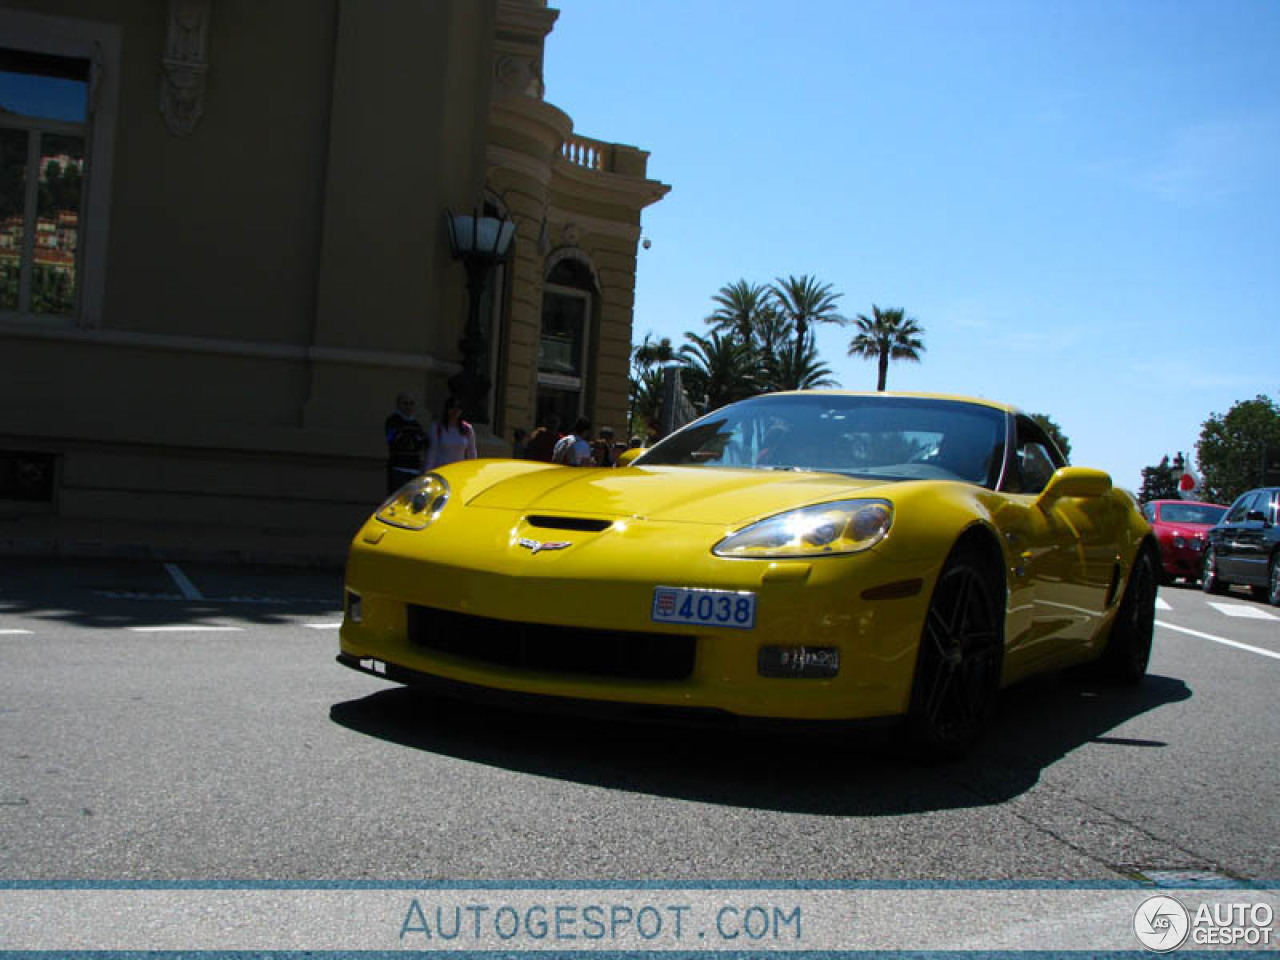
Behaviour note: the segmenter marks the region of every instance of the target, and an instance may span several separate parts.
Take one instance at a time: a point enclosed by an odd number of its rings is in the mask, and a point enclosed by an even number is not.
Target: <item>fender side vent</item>
[[[612,525],[612,521],[592,518],[566,517],[560,517],[540,515],[532,515],[525,518],[529,525],[537,528],[592,532],[599,532],[607,529]]]
[[[1121,574],[1121,565],[1117,562],[1114,566],[1109,586],[1107,592],[1104,607],[1109,608],[1115,600],[1119,585]]]

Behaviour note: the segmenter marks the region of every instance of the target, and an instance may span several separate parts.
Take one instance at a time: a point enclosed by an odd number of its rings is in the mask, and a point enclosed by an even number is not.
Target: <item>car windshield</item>
[[[1005,415],[997,409],[959,401],[911,397],[861,396],[816,393],[765,395],[729,405],[690,424],[638,457],[637,465],[682,465],[784,470],[811,470],[888,480],[929,479],[958,480],[994,487],[999,478],[1004,451]]]
[[[1160,506],[1159,517],[1161,522],[1169,523],[1216,524],[1225,513],[1227,508],[1221,506],[1193,503],[1170,503]]]

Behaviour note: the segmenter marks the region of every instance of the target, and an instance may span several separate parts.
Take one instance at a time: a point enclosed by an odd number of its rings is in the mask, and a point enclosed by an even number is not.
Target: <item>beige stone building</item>
[[[482,455],[506,454],[514,427],[530,427],[547,410],[623,425],[641,211],[670,189],[646,176],[646,151],[577,135],[569,115],[543,99],[543,45],[559,13],[535,0],[0,0],[0,533],[40,516],[61,532],[91,524],[198,529],[259,528],[285,539],[305,533],[345,537],[383,494],[383,422],[399,390],[413,391],[434,415],[459,370],[468,303],[465,267],[452,256],[445,214],[477,210],[515,219],[516,239],[478,305],[484,345],[476,361],[491,386],[475,414]]]

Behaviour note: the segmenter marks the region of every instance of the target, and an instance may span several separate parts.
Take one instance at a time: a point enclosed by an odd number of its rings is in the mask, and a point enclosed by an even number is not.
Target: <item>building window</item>
[[[592,316],[594,279],[586,265],[566,258],[556,265],[548,277],[543,296],[541,333],[538,348],[538,378],[537,423],[545,423],[548,413],[558,414],[564,430],[585,410],[585,386],[588,378],[589,338]]]
[[[116,28],[7,10],[0,13],[0,139],[0,318],[96,324],[103,276],[111,142],[116,82],[105,83],[107,64],[119,61]]]

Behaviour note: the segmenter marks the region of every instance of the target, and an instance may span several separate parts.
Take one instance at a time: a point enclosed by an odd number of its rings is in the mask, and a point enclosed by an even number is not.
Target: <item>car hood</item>
[[[538,513],[607,517],[633,517],[672,522],[733,524],[817,502],[864,495],[865,491],[882,490],[885,483],[844,477],[828,473],[696,467],[631,467],[616,469],[569,468],[547,469],[505,477],[466,499],[468,506]]]

